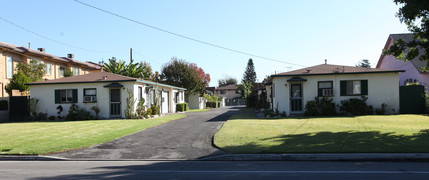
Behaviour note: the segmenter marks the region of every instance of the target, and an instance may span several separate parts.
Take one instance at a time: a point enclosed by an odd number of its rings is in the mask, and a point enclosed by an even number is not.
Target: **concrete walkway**
[[[165,159],[185,159],[189,160],[203,158],[207,156],[214,156],[224,154],[223,152],[212,146],[212,138],[216,132],[220,129],[225,121],[233,114],[240,113],[238,108],[230,107],[223,107],[204,112],[200,112],[186,113],[187,117],[183,119],[173,121],[162,125],[147,129],[113,141],[91,147],[62,153],[49,155],[74,160],[84,159],[87,160],[125,160],[148,159],[156,160]]]

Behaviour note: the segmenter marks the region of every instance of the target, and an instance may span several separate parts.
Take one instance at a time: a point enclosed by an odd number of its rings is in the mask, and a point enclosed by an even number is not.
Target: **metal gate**
[[[400,86],[400,113],[405,114],[421,114],[425,113],[425,87],[421,85],[414,85],[410,86]]]
[[[9,98],[10,107],[9,114],[9,121],[25,121],[25,120],[29,115],[29,111],[28,104],[29,96],[12,96],[10,97]]]

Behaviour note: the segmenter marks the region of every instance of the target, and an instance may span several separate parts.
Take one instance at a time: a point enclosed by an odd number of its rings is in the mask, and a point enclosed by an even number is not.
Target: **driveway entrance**
[[[205,112],[185,113],[188,117],[151,128],[135,133],[125,137],[102,144],[87,148],[51,155],[72,159],[92,159],[103,160],[146,159],[197,159],[212,155],[216,155],[223,154],[223,152],[212,146],[212,137],[221,127],[226,120],[233,114],[239,113],[238,107],[225,107],[223,108],[218,108]]]

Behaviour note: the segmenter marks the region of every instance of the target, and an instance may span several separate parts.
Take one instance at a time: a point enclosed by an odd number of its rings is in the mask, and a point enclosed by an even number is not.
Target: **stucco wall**
[[[199,96],[199,94],[196,94],[189,96],[189,102],[188,104],[190,109],[204,109],[205,107],[206,101],[207,103],[206,98],[202,97]]]
[[[78,89],[78,102],[75,104],[80,108],[84,108],[89,111],[94,115],[96,115],[89,109],[93,106],[97,106],[101,109],[99,116],[101,118],[110,118],[110,103],[109,88],[102,87],[110,83],[83,83],[81,84],[67,84],[45,85],[34,85],[30,86],[30,94],[31,98],[37,98],[39,101],[37,111],[44,113],[48,113],[48,116],[57,116],[57,111],[56,109],[60,104],[63,108],[62,116],[66,116],[72,103],[67,103],[55,104],[55,89]],[[124,111],[126,108],[126,98],[128,97],[127,88],[133,89],[133,82],[121,82],[120,84],[124,85],[124,88],[121,88],[121,114],[122,118],[125,118]],[[97,92],[97,102],[93,103],[83,103],[83,88],[96,88]]]
[[[368,96],[367,104],[371,105],[375,108],[380,108],[382,103],[387,104],[387,113],[391,114],[395,114],[399,112],[399,73],[374,73],[372,74],[337,75],[301,76],[308,80],[302,83],[303,93],[303,109],[304,109],[307,101],[313,100],[318,94],[318,81],[333,81],[334,98],[332,97],[335,104],[339,105],[342,100],[353,98],[360,98],[360,96],[340,96],[340,80],[368,80]],[[286,81],[292,77],[275,77],[273,81],[274,86],[274,98],[273,100],[274,108],[278,108],[280,112],[284,111],[290,116],[290,84]]]
[[[223,97],[227,99],[233,99],[239,97],[241,97],[241,94],[240,93],[236,93],[236,90],[225,90],[225,94],[221,94],[220,91],[221,90],[216,90],[216,94],[219,96]]]

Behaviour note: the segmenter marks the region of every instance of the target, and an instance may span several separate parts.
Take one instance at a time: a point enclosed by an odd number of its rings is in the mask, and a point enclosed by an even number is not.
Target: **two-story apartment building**
[[[0,42],[0,97],[7,97],[8,95],[5,90],[5,87],[9,82],[16,70],[17,64],[21,62],[24,63],[28,63],[32,60],[35,60],[46,65],[45,70],[45,74],[44,79],[48,80],[61,78],[64,77],[64,70],[69,69],[73,72],[73,76],[86,74],[90,72],[94,72],[101,71],[102,66],[95,63],[86,62],[82,62],[75,60],[73,54],[68,54],[67,57],[59,57],[51,54],[45,53],[45,48],[39,48],[35,50],[29,48],[17,46],[11,44]]]
[[[223,97],[224,97],[226,106],[237,105],[244,105],[245,103],[244,99],[242,99],[240,91],[238,89],[238,85],[236,84],[229,84],[231,85],[222,86],[215,89],[215,92],[218,96]]]

